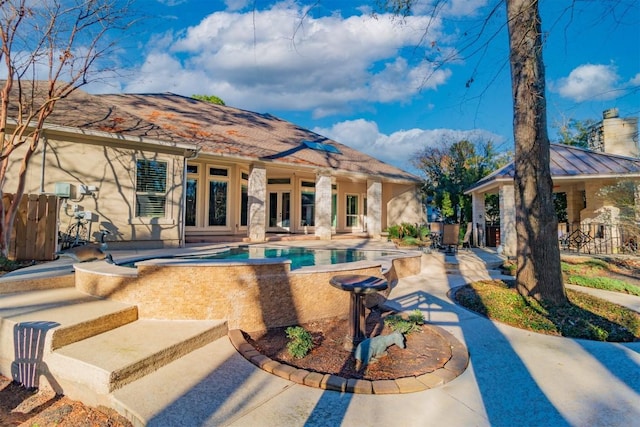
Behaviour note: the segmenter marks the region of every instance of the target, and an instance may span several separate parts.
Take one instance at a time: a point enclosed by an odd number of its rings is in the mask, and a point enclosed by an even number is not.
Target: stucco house
[[[110,245],[145,247],[180,246],[190,241],[207,241],[216,238],[244,238],[250,241],[265,241],[271,233],[297,233],[327,240],[342,232],[377,237],[388,226],[402,222],[421,223],[425,221],[417,177],[347,146],[273,116],[210,103],[170,93],[94,95],[78,90],[57,103],[54,112],[48,119],[38,151],[31,160],[25,193],[56,193],[60,198],[60,230],[64,231],[77,212],[86,212],[91,221],[92,240],[97,240],[99,229],[110,230]],[[15,188],[18,162],[12,162],[6,189]]]

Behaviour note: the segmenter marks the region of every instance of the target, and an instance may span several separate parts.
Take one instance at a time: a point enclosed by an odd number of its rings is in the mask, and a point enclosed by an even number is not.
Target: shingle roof
[[[550,144],[550,167],[552,179],[575,178],[583,179],[591,177],[618,176],[640,177],[640,159],[593,151],[563,144]],[[464,192],[469,192],[480,187],[485,187],[496,181],[512,180],[515,175],[514,163],[511,162],[482,179]]]
[[[194,144],[200,147],[202,153],[241,159],[257,159],[287,164],[327,168],[379,177],[383,179],[418,182],[420,178],[349,147],[291,123],[273,116],[210,103],[170,93],[160,94],[131,94],[91,95],[77,89],[68,97],[58,102],[47,123],[150,139],[165,142]],[[305,140],[321,142],[336,147],[340,153],[312,150]]]

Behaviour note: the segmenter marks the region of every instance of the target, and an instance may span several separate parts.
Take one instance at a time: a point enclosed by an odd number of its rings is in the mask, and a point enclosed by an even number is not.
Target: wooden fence
[[[57,242],[58,200],[55,195],[35,194],[29,194],[22,197],[12,231],[9,249],[9,259],[21,261],[28,260],[46,261],[55,259],[56,246]],[[3,203],[6,210],[15,196],[11,194],[4,194]]]

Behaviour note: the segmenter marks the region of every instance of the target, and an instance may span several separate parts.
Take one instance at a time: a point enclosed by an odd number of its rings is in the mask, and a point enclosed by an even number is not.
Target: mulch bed
[[[429,325],[423,325],[420,331],[406,335],[405,350],[393,345],[387,349],[387,355],[378,359],[378,361],[358,370],[353,352],[345,350],[344,341],[348,331],[348,321],[344,318],[331,318],[300,325],[313,335],[314,347],[306,357],[299,359],[293,358],[288,352],[286,347],[288,340],[285,327],[250,333],[244,333],[246,340],[259,352],[276,361],[309,371],[332,374],[348,379],[387,380],[420,375],[432,372],[444,366],[452,357],[450,342]],[[388,335],[392,330],[384,325],[384,314],[376,310],[371,310],[367,317],[367,336]]]

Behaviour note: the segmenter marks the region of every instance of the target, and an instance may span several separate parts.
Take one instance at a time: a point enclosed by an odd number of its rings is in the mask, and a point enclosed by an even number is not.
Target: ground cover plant
[[[420,331],[425,322],[424,316],[420,310],[416,309],[409,314],[406,318],[399,314],[392,314],[385,317],[384,321],[384,325],[389,327],[391,330],[399,332],[404,335],[410,334],[412,332]]]
[[[456,301],[466,308],[492,319],[519,328],[545,334],[584,339],[615,342],[628,342],[640,340],[640,314],[618,305],[584,293],[567,289],[568,303],[557,307],[546,307],[532,298],[522,296],[515,290],[513,281],[503,281],[496,280],[474,282],[457,290],[455,294]]]
[[[626,277],[620,273],[620,268],[615,262],[608,262],[601,259],[589,258],[585,260],[570,259],[562,261],[562,269],[565,283],[581,286],[607,290],[612,291],[626,293],[631,295],[640,296],[640,279],[634,270],[629,271]],[[610,277],[609,272],[619,275],[618,277]]]

